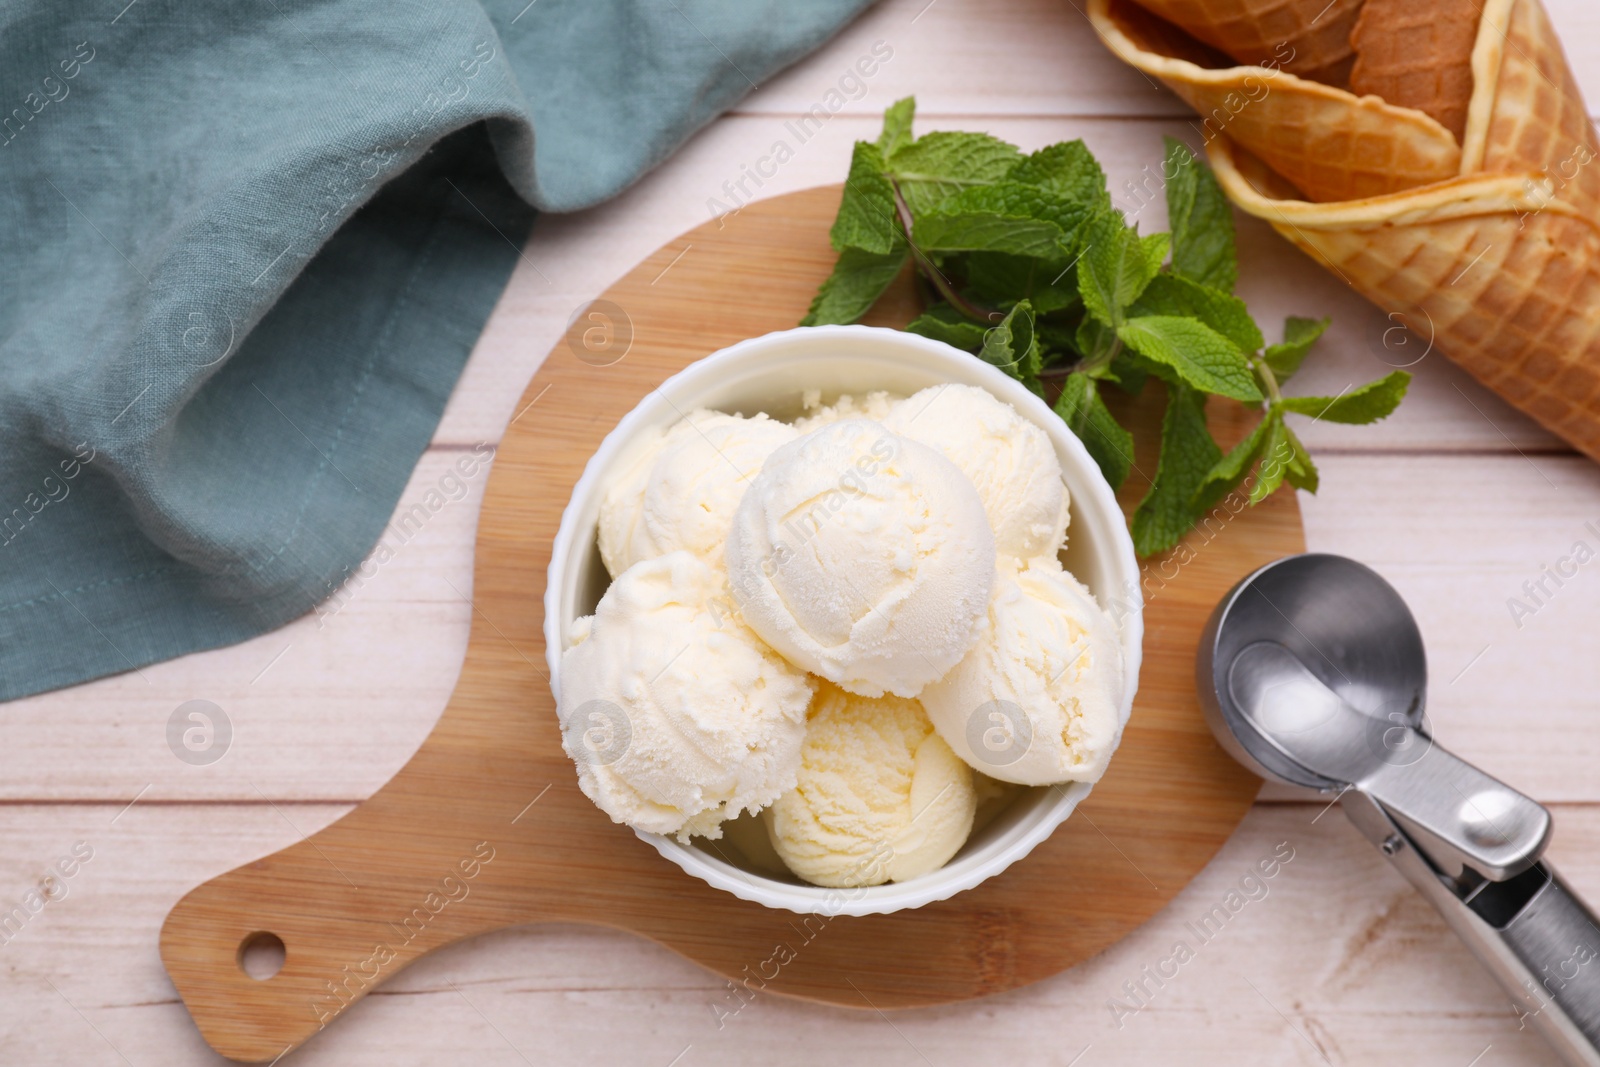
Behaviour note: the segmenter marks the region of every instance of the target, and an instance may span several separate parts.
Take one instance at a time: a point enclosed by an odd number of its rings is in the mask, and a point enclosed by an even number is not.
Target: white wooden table
[[[285,1062],[309,1064],[817,1064],[1411,1064],[1458,1067],[1555,1062],[1431,912],[1341,818],[1269,789],[1213,864],[1158,917],[1098,959],[1036,986],[979,1002],[890,1016],[762,998],[720,1030],[712,1006],[723,998],[722,981],[652,944],[599,928],[532,925],[441,951],[401,975]],[[0,763],[0,899],[8,909],[81,841],[94,852],[55,900],[0,947],[0,1064],[155,1065],[214,1063],[159,964],[156,933],[169,906],[191,886],[328,824],[393,774],[425,736],[453,685],[467,637],[472,535],[485,474],[340,607],[247,643],[5,706]],[[1506,602],[1579,540],[1600,549],[1600,471],[1432,354],[1415,367],[1413,392],[1397,415],[1376,428],[1304,427],[1324,476],[1321,495],[1302,498],[1309,545],[1371,563],[1412,602],[1434,666],[1430,717],[1444,743],[1553,806],[1558,824],[1553,855],[1579,890],[1600,901],[1600,563],[1583,569],[1519,627]],[[1160,158],[1162,134],[1192,135],[1182,104],[1112,61],[1069,1],[886,0],[816,55],[772,81],[615,202],[577,216],[541,218],[401,505],[421,499],[461,451],[496,441],[523,386],[577,309],[654,248],[708,217],[708,203],[770,149],[879,40],[894,55],[759,191],[761,196],[841,180],[853,139],[875,136],[881,108],[906,93],[919,96],[919,128],[986,129],[1029,148],[1082,136],[1108,167],[1114,192]],[[1253,221],[1242,226],[1242,292],[1266,324],[1290,312],[1333,315],[1336,324],[1294,387],[1328,395],[1379,374],[1383,316]],[[1107,1002],[1169,952],[1184,928],[1283,841],[1295,856],[1270,887],[1119,1027]],[[170,713],[190,698],[222,706],[235,730],[228,755],[207,767],[178,761],[165,741]],[[1547,0],[1590,101],[1600,101],[1600,10],[1585,0]],[[1165,226],[1158,204],[1140,216],[1147,231]]]

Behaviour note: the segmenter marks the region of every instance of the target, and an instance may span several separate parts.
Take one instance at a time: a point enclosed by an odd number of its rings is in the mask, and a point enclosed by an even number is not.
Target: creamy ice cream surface
[[[682,549],[720,566],[724,542],[736,508],[746,488],[771,452],[798,436],[794,428],[760,413],[750,418],[698,408],[662,435],[650,438],[602,496],[598,533],[601,555],[609,572],[616,577],[635,563]]]
[[[792,663],[857,694],[914,696],[960,661],[974,643],[986,612],[995,573],[995,544],[977,491],[958,468],[934,449],[897,436],[874,421],[851,419],[828,424],[775,450],[747,490],[735,516],[725,553],[732,593],[750,627]]]
[[[1003,560],[984,635],[959,665],[921,693],[922,701],[941,736],[971,766],[996,779],[1026,785],[1042,785],[1070,780],[1095,781],[1102,775],[1121,737],[1121,707],[1125,682],[1116,626],[1084,587],[1051,556],[1020,564]]]
[[[641,517],[646,484],[665,443],[668,428],[652,427],[643,431],[631,442],[627,460],[608,478],[602,493],[597,528],[597,544],[607,572],[613,577],[620,575],[632,562],[635,531]]]
[[[973,773],[938,735],[918,701],[896,697],[864,698],[825,684],[820,687],[812,705],[796,785],[764,813],[772,845],[787,866],[806,882],[829,887],[855,887],[907,880],[941,867],[962,847],[972,826],[977,801]]]
[[[562,656],[559,713],[565,749],[577,765],[581,790],[615,821],[649,832],[718,838],[723,820],[767,806],[795,784],[813,682],[766,645],[736,618],[716,609],[725,592],[722,573],[687,551],[678,551],[628,567],[609,587],[593,615],[573,624],[573,643]]]
[[[1030,787],[1101,777],[1121,737],[1124,680],[1120,634],[1086,588],[1060,566],[1071,503],[1050,434],[984,389],[948,383],[904,398],[882,391],[841,395],[829,402],[807,389],[794,424],[697,408],[674,425],[643,430],[611,470],[599,504],[597,547],[613,580],[591,615],[573,622],[560,666],[558,711],[565,749],[576,764],[581,790],[615,821],[688,844],[693,837],[726,838],[717,851],[757,877],[794,875],[816,886],[848,889],[913,879],[938,869]]]
[[[937,449],[963,471],[977,489],[994,533],[997,551],[1020,561],[1057,552],[1064,541],[1069,515],[1069,500],[1055,449],[1043,430],[982,388],[947,383],[924,389],[895,407],[884,420],[884,425],[895,433]]]
[[[796,433],[804,434],[835,422],[851,418],[862,418],[883,422],[904,399],[886,391],[874,391],[858,396],[847,394],[840,395],[832,404],[823,405],[820,390],[807,390],[802,395],[802,407],[805,413],[793,423]]]

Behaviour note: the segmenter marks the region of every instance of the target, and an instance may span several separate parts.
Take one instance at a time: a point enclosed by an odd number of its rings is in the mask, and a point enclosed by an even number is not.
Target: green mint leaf
[[[1009,172],[1003,186],[1009,189],[1020,187],[1031,192],[1031,197],[1016,197],[1027,204],[1028,214],[1057,223],[1065,233],[1070,254],[1075,257],[1082,250],[1084,226],[1095,214],[1112,211],[1111,199],[1107,190],[1105,176],[1098,163],[1080,140],[1050,146],[1022,159]]]
[[[1081,316],[1074,321],[1067,317],[1070,323],[1050,320],[1041,313],[1036,321],[1035,330],[1041,346],[1046,354],[1046,362],[1077,364],[1081,357],[1077,345],[1077,334],[1082,322]]]
[[[1085,315],[1076,331],[1075,346],[1085,361],[1091,363],[1098,363],[1112,356],[1119,345],[1115,330],[1094,318]]]
[[[1285,478],[1292,486],[1315,494],[1319,486],[1319,474],[1305,447],[1292,429],[1285,425],[1285,436],[1292,451],[1285,472]]]
[[[1064,250],[1064,234],[1055,224],[1035,218],[1002,214],[997,212],[961,210],[953,206],[966,197],[962,194],[947,201],[937,211],[917,217],[914,224],[914,235],[917,245],[926,252],[990,251],[1044,259],[1059,258]]]
[[[1113,382],[1130,395],[1139,395],[1146,383],[1150,373],[1147,363],[1136,355],[1124,351],[1116,356],[1100,373],[1105,379]]]
[[[1286,397],[1282,402],[1284,409],[1321,420],[1345,424],[1368,424],[1386,418],[1398,407],[1407,391],[1411,375],[1403,371],[1396,371],[1336,397]]]
[[[1001,180],[1021,157],[1020,150],[1007,142],[985,134],[935,131],[901,146],[888,159],[890,175],[897,183],[914,217],[930,211],[946,198],[968,187],[992,184]]]
[[[875,145],[886,159],[897,151],[912,141],[912,126],[915,108],[915,97],[907,97],[895,102],[885,111],[883,129]]]
[[[1286,481],[1296,488],[1315,492],[1318,486],[1318,472],[1303,444],[1283,420],[1283,408],[1273,405],[1252,432],[1212,468],[1196,493],[1193,502],[1198,512],[1207,512],[1244,482],[1254,468],[1255,478],[1249,484],[1248,501],[1251,505],[1260,504]]]
[[[1204,392],[1226,396],[1245,402],[1258,402],[1262,399],[1247,358],[1233,342],[1197,320],[1185,317],[1160,315],[1131,318],[1118,328],[1117,335],[1127,346],[1147,359],[1172,369],[1185,383]]]
[[[989,185],[969,187],[945,199],[932,212],[916,217],[917,243],[924,248],[963,251],[980,250],[999,251],[1057,261],[1064,267],[1079,250],[1080,234],[1094,209],[1089,205],[1059,197],[1037,186],[1006,180]],[[1008,220],[1008,227],[993,221],[981,223],[977,236],[964,235],[953,243],[943,233],[947,220],[962,218]],[[984,239],[985,232],[1000,226],[1000,240]],[[1029,236],[1020,241],[1012,232]]]
[[[907,331],[942,342],[973,353],[983,345],[988,328],[965,317],[960,311],[948,304],[941,303],[930,307],[905,327]]]
[[[1008,303],[1019,298],[1029,299],[1038,315],[1044,315],[1078,305],[1079,297],[1074,272],[1070,266],[1060,268],[1036,258],[991,252],[973,252],[965,258],[966,281],[975,296],[992,305]]]
[[[1141,239],[1135,228],[1128,227],[1119,213],[1107,209],[1092,216],[1083,230],[1084,249],[1078,260],[1078,285],[1086,308],[1096,319],[1110,326],[1120,326],[1124,320],[1124,309],[1137,300],[1157,274],[1167,251],[1167,235],[1161,233]]]
[[[1132,531],[1136,551],[1141,557],[1160,553],[1174,546],[1193,525],[1196,515],[1190,503],[1200,485],[1223,454],[1211,437],[1205,421],[1205,395],[1181,384],[1169,385],[1168,406],[1164,417],[1159,466],[1151,488],[1134,513]]]
[[[1103,401],[1096,380],[1083,373],[1075,373],[1067,376],[1054,410],[1081,441],[1113,489],[1118,489],[1126,479],[1133,463],[1134,444],[1132,435],[1117,423]]]
[[[1142,258],[1144,270],[1148,271],[1151,281],[1160,272],[1162,263],[1167,259],[1171,246],[1170,234],[1158,233],[1139,238],[1136,226],[1133,230],[1133,237]],[[1146,281],[1139,286],[1139,292],[1129,299],[1128,303],[1136,301],[1150,282]]]
[[[909,258],[909,248],[903,244],[898,250],[887,254],[876,254],[856,248],[847,248],[841,254],[830,277],[823,283],[800,326],[853,323],[866,313],[900,273]]]
[[[857,141],[854,146],[851,163],[839,211],[830,232],[830,241],[837,252],[852,248],[878,254],[890,254],[900,237],[893,188],[884,174],[885,165],[881,151],[871,142]]]
[[[1111,202],[1104,173],[1097,161],[1080,139],[1046,147],[1024,158],[1015,164],[1006,176],[1009,181],[1035,186],[1058,199],[1081,205],[1090,211],[1110,209]]]
[[[1264,350],[1263,357],[1281,385],[1297,372],[1312,347],[1330,325],[1330,318],[1310,319],[1290,316],[1285,322],[1283,342],[1269,346]]]
[[[1041,353],[1035,331],[1034,311],[1028,301],[1023,300],[1010,309],[1000,323],[986,331],[978,356],[986,362],[998,367],[1014,378],[1025,383],[1037,381],[1042,362]]]
[[[1153,281],[1130,310],[1133,315],[1185,316],[1195,318],[1232,341],[1243,353],[1254,353],[1262,348],[1265,340],[1243,301],[1234,296],[1171,273],[1161,273]]]
[[[1185,144],[1169,137],[1163,175],[1167,179],[1166,194],[1172,238],[1173,272],[1202,284],[1231,294],[1237,279],[1237,261],[1232,210],[1209,167],[1198,159]]]
[[[1266,420],[1268,431],[1262,447],[1261,460],[1255,471],[1255,480],[1250,489],[1249,502],[1253,507],[1265,500],[1282,485],[1293,457],[1293,447],[1289,441],[1287,428],[1278,412],[1273,412],[1271,417]]]
[[[1261,458],[1274,421],[1281,421],[1281,413],[1275,409],[1267,412],[1250,433],[1215,464],[1202,481],[1191,502],[1198,514],[1209,511],[1238,486]]]

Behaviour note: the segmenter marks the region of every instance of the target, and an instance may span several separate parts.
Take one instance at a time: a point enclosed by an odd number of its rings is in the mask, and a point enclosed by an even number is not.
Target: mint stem
[[[895,178],[889,178],[897,210],[907,242],[917,266],[942,297],[970,318],[982,322],[990,322],[1003,317],[1000,312],[983,308],[973,303],[957,292],[933,262],[919,247],[912,236],[914,219]]]
[[[1269,402],[1273,405],[1281,403],[1282,399],[1279,385],[1269,363],[1258,353],[1251,355],[1250,359],[1262,381],[1266,385]]]
[[[1082,358],[1068,365],[1046,368],[1040,372],[1039,378],[1065,377],[1078,372],[1090,372],[1110,365],[1124,350],[1124,345],[1120,337],[1116,337],[1106,354],[1098,358]]]

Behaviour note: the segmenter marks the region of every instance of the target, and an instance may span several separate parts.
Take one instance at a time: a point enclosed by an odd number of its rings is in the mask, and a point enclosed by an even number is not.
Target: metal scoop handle
[[[1449,752],[1414,728],[1390,728],[1390,735],[1403,738],[1408,755],[1396,762],[1379,762],[1352,783],[1378,801],[1443,874],[1458,879],[1468,867],[1494,882],[1504,882],[1535,865],[1548,842],[1553,823],[1549,813],[1542,805]]]
[[[1349,818],[1435,908],[1507,994],[1523,1026],[1536,1028],[1571,1067],[1600,1067],[1600,922],[1545,860],[1504,882],[1483,881],[1462,896],[1375,798],[1354,788],[1343,795],[1341,805]]]
[[[1264,743],[1330,783],[1359,789],[1378,801],[1447,876],[1460,877],[1466,867],[1491,880],[1503,881],[1534,865],[1549,839],[1552,818],[1541,805],[1437,745],[1409,716],[1394,712],[1386,719],[1360,711],[1314,673],[1290,649],[1274,641],[1258,641],[1237,652],[1228,673],[1228,687]]]

